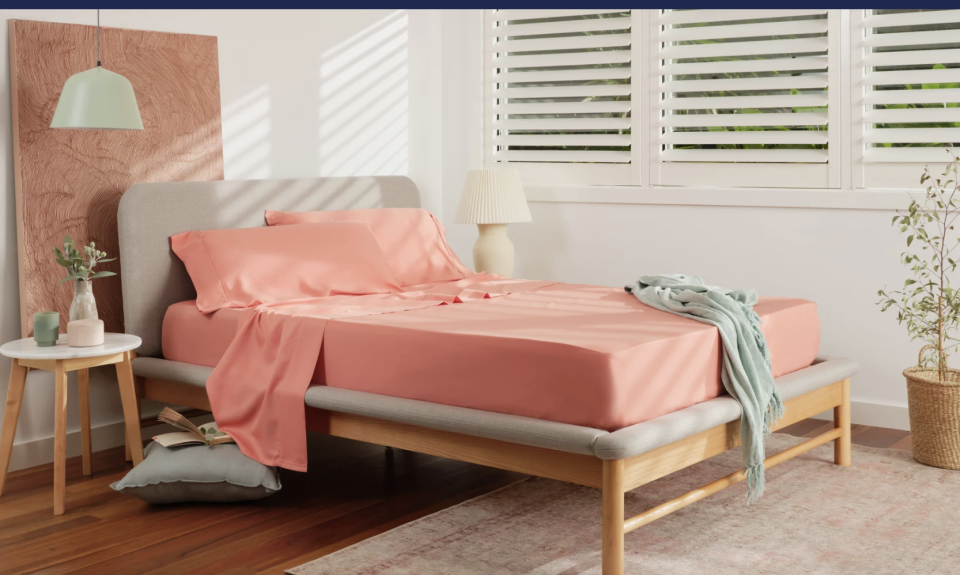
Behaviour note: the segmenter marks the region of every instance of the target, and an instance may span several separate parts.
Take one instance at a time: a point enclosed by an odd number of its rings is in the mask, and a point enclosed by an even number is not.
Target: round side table
[[[88,347],[68,347],[66,335],[61,335],[56,345],[40,348],[32,338],[13,341],[0,346],[0,354],[13,358],[0,441],[0,496],[2,494],[13,445],[28,369],[42,369],[55,373],[54,515],[64,514],[65,481],[67,384],[67,372],[78,371],[81,420],[81,434],[83,450],[83,473],[90,476],[92,453],[89,402],[89,368],[114,364],[116,368],[125,420],[126,433],[131,450],[134,466],[142,461],[143,455],[134,379],[131,366],[132,352],[141,345],[141,339],[136,335],[107,333],[103,345]]]

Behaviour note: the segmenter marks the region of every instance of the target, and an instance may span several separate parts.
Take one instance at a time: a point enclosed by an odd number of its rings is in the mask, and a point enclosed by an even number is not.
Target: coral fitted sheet
[[[720,376],[720,343],[717,328],[646,307],[620,288],[560,284],[495,299],[328,321],[321,354],[312,382],[336,387],[613,430],[644,421],[711,399],[723,392]],[[163,352],[166,359],[214,367],[233,339],[242,311],[225,308],[204,317],[192,302],[182,302],[169,307],[163,324]],[[762,328],[771,351],[775,378],[812,364],[819,346],[819,325],[815,303],[793,298],[762,298],[754,308],[764,322]]]

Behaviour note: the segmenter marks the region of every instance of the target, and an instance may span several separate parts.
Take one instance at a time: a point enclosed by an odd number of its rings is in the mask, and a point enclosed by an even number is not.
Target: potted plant
[[[92,279],[117,275],[110,271],[92,271],[100,263],[113,261],[117,258],[106,258],[106,253],[96,249],[95,241],[86,246],[81,246],[82,250],[77,249],[75,241],[66,235],[63,248],[53,247],[56,258],[56,262],[67,269],[68,275],[60,281],[58,285],[70,280],[74,280],[74,295],[69,312],[70,321],[81,319],[98,319],[96,304],[92,289]]]
[[[954,158],[941,177],[933,178],[927,167],[919,182],[927,185],[923,201],[912,200],[907,211],[898,212],[892,222],[906,238],[907,251],[901,253],[901,261],[912,273],[900,290],[878,292],[882,310],[895,309],[900,324],[905,324],[911,339],[927,342],[920,351],[917,366],[906,369],[903,373],[907,381],[909,412],[914,458],[921,463],[942,468],[960,469],[960,370],[948,368],[948,354],[960,345],[957,330],[960,319],[960,296],[950,282],[950,275],[955,272],[960,254],[953,251],[960,243],[953,227],[960,212],[960,196],[958,192],[958,158]]]

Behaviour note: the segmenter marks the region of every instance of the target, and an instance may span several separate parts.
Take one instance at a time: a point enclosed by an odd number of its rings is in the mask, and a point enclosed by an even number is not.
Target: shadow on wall
[[[270,141],[271,123],[270,119],[271,103],[268,85],[262,85],[222,109],[223,150],[225,174],[230,174],[232,179],[265,179],[271,176],[270,158],[272,149]]]
[[[393,13],[323,53],[320,62],[319,149],[319,171],[322,176],[382,175],[406,174],[408,170],[409,112],[409,14],[402,10]]]
[[[407,10],[386,12],[377,20],[368,20],[362,28],[331,47],[319,48],[313,61],[297,71],[303,78],[292,85],[286,79],[268,75],[238,98],[224,103],[222,111],[223,146],[225,174],[228,179],[256,179],[321,176],[407,175],[409,166],[410,71],[409,16]]]

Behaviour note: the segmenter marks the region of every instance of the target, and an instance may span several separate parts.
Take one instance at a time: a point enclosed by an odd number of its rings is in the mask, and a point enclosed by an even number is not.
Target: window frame
[[[865,101],[869,86],[865,80],[868,71],[865,62],[868,48],[864,42],[869,30],[865,23],[870,9],[850,10],[850,64],[849,68],[851,76],[850,88],[851,100],[851,162],[852,176],[851,187],[855,189],[873,190],[892,189],[923,189],[918,179],[928,165],[932,174],[939,174],[943,172],[948,162],[866,162],[865,157],[868,144],[865,140],[869,123],[866,121],[867,105]],[[954,154],[960,154],[960,149],[954,149]],[[960,38],[960,30],[956,31]]]
[[[641,154],[643,115],[646,105],[641,87],[646,81],[645,54],[641,46],[636,46],[635,32],[646,25],[646,10],[631,10],[631,55],[630,78],[631,83],[630,116],[631,143],[630,161],[626,163],[580,163],[502,162],[495,159],[496,117],[493,109],[495,105],[494,86],[495,82],[494,53],[492,44],[494,40],[493,25],[497,20],[493,10],[483,10],[482,25],[483,79],[483,163],[486,168],[508,167],[517,169],[523,181],[536,182],[541,184],[590,185],[642,185],[643,160]]]
[[[650,141],[650,171],[652,185],[685,187],[694,186],[745,188],[810,188],[819,189],[840,187],[840,157],[841,141],[837,128],[840,123],[839,115],[841,106],[839,90],[828,91],[828,161],[822,164],[780,163],[672,162],[663,160],[660,153],[663,149],[660,139],[662,128],[658,125],[661,117],[659,86],[663,77],[659,74],[662,24],[659,19],[664,10],[652,10],[648,35],[650,67],[650,91],[647,130]],[[840,10],[827,10],[828,23],[827,86],[840,86],[841,23]]]
[[[533,163],[519,167],[530,201],[648,204],[789,207],[887,210],[904,205],[920,189],[919,176],[926,164],[901,163],[895,164],[865,163],[863,81],[863,21],[868,9],[833,9],[828,11],[829,24],[828,85],[832,88],[828,105],[829,147],[827,174],[800,184],[797,178],[806,177],[784,169],[789,164],[775,164],[775,174],[762,177],[744,177],[735,172],[750,164],[706,164],[709,168],[691,170],[681,183],[671,183],[661,175],[659,129],[654,126],[659,116],[659,67],[658,10],[633,9],[631,29],[635,35],[640,30],[641,40],[632,39],[631,84],[631,163],[618,165],[629,169],[629,176],[609,177],[593,166],[610,166],[606,164],[569,164]],[[494,117],[488,113],[493,102],[487,26],[490,10],[475,11],[479,22],[483,69],[476,78],[482,82],[480,154],[474,157],[483,167],[492,168],[505,165],[492,162],[489,145]],[[930,164],[932,170],[941,164]]]

